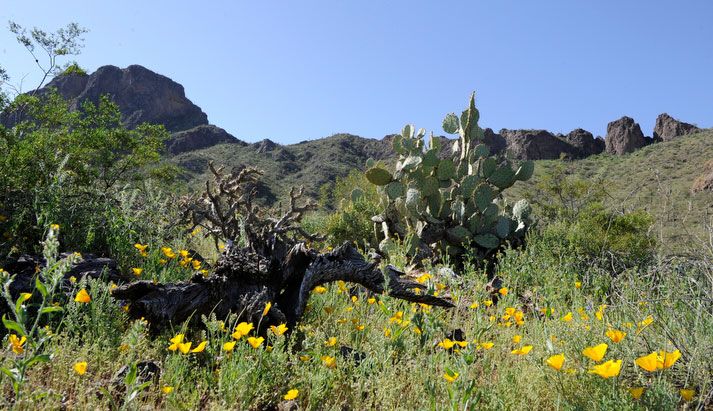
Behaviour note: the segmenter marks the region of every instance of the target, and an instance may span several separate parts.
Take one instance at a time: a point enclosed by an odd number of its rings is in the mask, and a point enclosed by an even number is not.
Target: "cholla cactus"
[[[454,114],[447,115],[443,122],[443,128],[446,133],[459,135],[459,139],[454,142],[451,156],[443,156],[439,140],[431,135],[427,146],[425,142],[425,130],[420,129],[416,134],[412,125],[405,126],[400,136],[393,138],[393,149],[399,155],[394,174],[370,159],[367,164],[366,178],[377,186],[382,196],[383,213],[372,218],[375,223],[375,232],[382,238],[379,249],[387,254],[396,236],[408,246],[411,257],[421,258],[447,254],[459,260],[466,247],[472,247],[477,257],[488,259],[506,242],[521,243],[530,223],[531,206],[524,200],[519,200],[512,208],[503,200],[502,193],[516,182],[529,179],[533,175],[534,163],[530,161],[522,162],[516,170],[508,160],[490,156],[489,147],[483,143],[484,131],[478,125],[479,113],[475,106],[475,97],[473,93],[469,106],[459,118]]]

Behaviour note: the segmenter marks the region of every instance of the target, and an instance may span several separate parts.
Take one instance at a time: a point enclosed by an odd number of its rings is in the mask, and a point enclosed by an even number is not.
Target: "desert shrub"
[[[0,242],[0,256],[12,251],[29,251],[37,247],[48,224],[59,224],[67,229],[62,240],[64,248],[104,253],[109,250],[112,224],[121,208],[120,199],[122,193],[140,187],[147,173],[145,166],[158,162],[160,149],[167,134],[163,127],[145,124],[132,131],[122,126],[119,108],[106,97],[102,97],[98,103],[85,102],[79,110],[71,110],[68,102],[54,91],[43,95],[21,95],[2,113],[7,118],[21,118],[13,127],[0,129],[0,229],[4,235]]]
[[[327,215],[323,221],[322,231],[327,237],[327,242],[332,245],[338,245],[346,241],[352,242],[361,247],[376,247],[375,239],[371,217],[379,212],[379,197],[375,187],[366,178],[363,173],[358,170],[354,170],[346,176],[337,179],[334,185],[328,192],[328,197],[335,205],[335,211]],[[360,195],[352,197],[353,190],[358,190]]]
[[[543,252],[551,252],[558,256],[575,258],[581,268],[592,264],[618,272],[630,267],[649,264],[654,257],[656,249],[656,241],[650,230],[655,221],[650,214],[642,210],[627,210],[615,211],[604,206],[606,195],[605,184],[600,181],[589,181],[571,176],[566,169],[566,164],[560,164],[542,178],[537,185],[538,190],[533,201],[540,211],[539,232],[535,235],[547,245],[542,248]]]

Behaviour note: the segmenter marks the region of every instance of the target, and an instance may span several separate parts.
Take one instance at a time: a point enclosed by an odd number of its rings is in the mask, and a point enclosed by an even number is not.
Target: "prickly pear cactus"
[[[529,179],[533,175],[534,163],[526,160],[514,168],[510,161],[490,156],[489,147],[484,144],[484,131],[478,125],[479,113],[475,106],[475,95],[472,94],[469,106],[459,117],[455,114],[448,114],[442,123],[445,133],[460,135],[453,144],[452,155],[445,156],[439,140],[431,134],[427,145],[425,139],[425,130],[421,129],[416,132],[412,125],[405,125],[401,134],[393,139],[393,149],[398,155],[395,171],[391,171],[369,159],[367,164],[366,178],[377,187],[382,196],[383,213],[372,218],[375,223],[375,232],[383,239],[379,248],[387,254],[397,238],[406,244],[412,257],[417,258],[448,255],[457,262],[468,247],[481,259],[493,258],[494,251],[507,242],[521,244],[530,223],[531,206],[524,199],[510,206],[503,200],[502,193],[516,182]]]

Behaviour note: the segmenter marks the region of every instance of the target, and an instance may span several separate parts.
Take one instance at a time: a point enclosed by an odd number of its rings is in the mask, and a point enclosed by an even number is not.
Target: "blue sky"
[[[85,50],[76,60],[90,72],[102,65],[141,64],[184,85],[188,97],[208,114],[209,120],[247,142],[268,138],[286,144],[343,132],[378,138],[399,130],[406,122],[440,133],[443,115],[463,108],[471,91],[476,90],[482,126],[495,128],[542,128],[565,133],[579,126],[604,136],[607,123],[626,114],[636,119],[650,136],[656,116],[662,111],[705,128],[713,126],[713,0],[614,0],[386,1],[284,0],[268,1],[61,1],[0,0],[0,62],[16,80],[24,76],[26,89],[37,77],[33,62],[5,27],[8,20],[53,31],[73,20],[88,28]]]

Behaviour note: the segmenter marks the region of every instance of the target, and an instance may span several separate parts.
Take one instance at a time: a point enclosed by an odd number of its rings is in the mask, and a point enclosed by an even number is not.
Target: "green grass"
[[[18,409],[103,409],[120,406],[127,395],[112,385],[112,377],[122,366],[145,360],[155,361],[163,370],[160,378],[122,406],[128,409],[261,409],[278,404],[290,388],[300,390],[296,401],[305,409],[676,409],[684,404],[677,390],[692,387],[697,393],[692,405],[698,405],[712,389],[713,319],[710,312],[713,277],[709,263],[681,260],[664,262],[644,270],[628,271],[615,278],[596,270],[577,272],[572,261],[549,256],[544,245],[534,240],[527,251],[510,251],[501,258],[500,273],[509,292],[491,307],[486,307],[485,275],[468,267],[460,278],[439,278],[437,267],[428,267],[430,292],[449,293],[458,305],[451,310],[421,306],[382,296],[374,296],[358,291],[351,297],[347,287],[333,283],[324,294],[313,293],[304,321],[289,337],[269,335],[267,341],[255,350],[241,338],[230,355],[222,350],[235,325],[234,319],[205,318],[205,329],[185,333],[187,342],[209,341],[204,353],[190,354],[168,351],[170,337],[185,330],[180,323],[159,336],[151,336],[144,321],[130,321],[110,295],[110,287],[100,282],[76,284],[72,295],[85,286],[93,297],[89,304],[65,301],[61,323],[53,322],[47,350],[54,357],[30,370]],[[606,342],[610,345],[604,360],[622,359],[621,375],[607,380],[587,372],[594,363],[580,353],[586,347]],[[636,358],[654,351],[678,349],[684,354],[672,368],[650,374],[633,364]],[[173,264],[156,264],[158,244],[150,246],[154,253],[140,265],[146,268],[143,276],[163,281],[189,277],[190,271]],[[467,346],[451,353],[436,345],[456,328],[463,330]],[[562,353],[567,357],[562,371],[557,371],[544,364],[549,356]],[[519,326],[503,318],[509,306],[524,313],[524,323]],[[620,344],[611,343],[604,333],[610,328],[621,329],[628,334]],[[359,365],[338,351],[343,344],[365,355]],[[4,376],[2,407],[11,407],[12,392]],[[647,387],[644,396],[635,402],[627,391],[632,387]],[[89,370],[81,376],[73,371],[74,363],[86,360]],[[6,348],[0,361],[7,367],[17,356]],[[512,349],[532,344],[532,351],[523,356],[511,354]],[[324,365],[322,355],[337,358],[334,369]],[[453,383],[445,380],[444,373],[459,373]],[[637,325],[649,315],[654,320],[648,327]],[[493,342],[493,349],[478,348],[478,342]],[[560,320],[569,312],[574,313],[572,322]],[[335,347],[324,344],[331,337],[338,339]],[[595,314],[606,303],[601,321]],[[169,395],[161,390],[166,386],[174,388]],[[519,343],[512,342],[515,335],[523,336]],[[394,319],[400,311],[404,314],[399,322]]]

